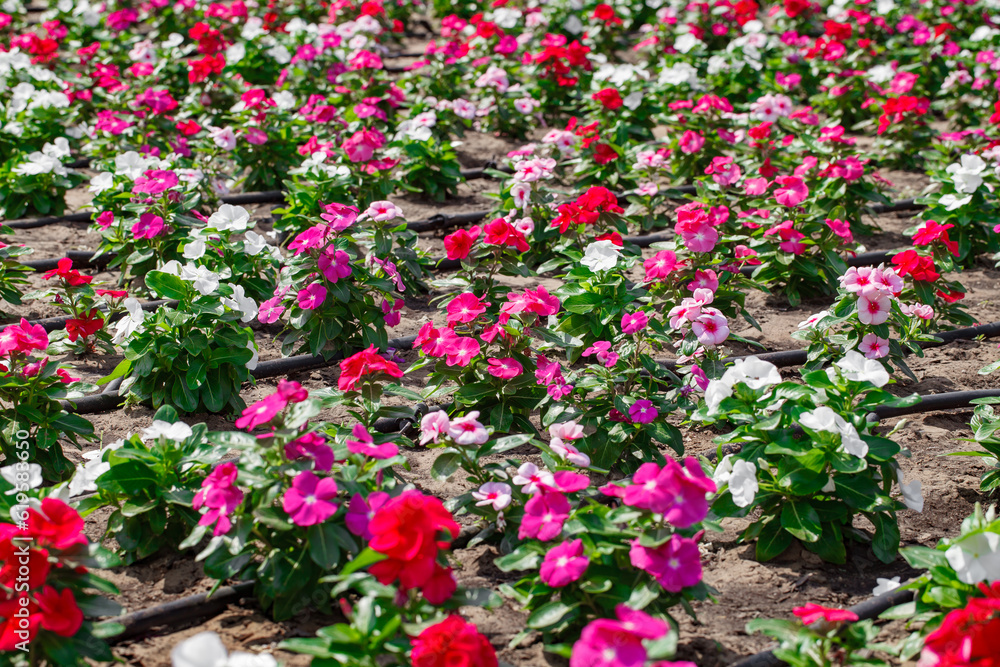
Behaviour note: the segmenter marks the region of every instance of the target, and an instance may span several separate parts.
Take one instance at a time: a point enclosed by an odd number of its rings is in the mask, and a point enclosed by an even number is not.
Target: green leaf
[[[530,628],[537,629],[548,628],[568,619],[572,614],[574,617],[579,614],[578,604],[570,605],[560,601],[552,601],[540,607],[531,614],[528,618],[526,624]]]
[[[151,271],[145,275],[146,286],[162,298],[171,299],[182,300],[187,298],[189,289],[188,283],[177,276],[160,271]]]
[[[816,542],[822,534],[822,528],[819,517],[815,509],[806,501],[789,501],[783,506],[781,514],[781,526],[795,537],[805,542]]]
[[[512,552],[496,559],[494,563],[501,571],[505,572],[527,570],[537,567],[541,559],[541,555],[528,545],[522,545]]]
[[[340,560],[340,551],[338,537],[334,529],[336,525],[328,521],[327,523],[310,526],[307,533],[309,542],[309,549],[312,560],[320,567],[326,569],[331,569],[337,566]]]
[[[431,473],[433,478],[439,481],[445,481],[459,469],[461,461],[461,455],[457,452],[452,451],[443,453],[436,458],[432,466]]]
[[[783,529],[780,521],[776,520],[772,520],[764,525],[758,537],[756,548],[756,556],[758,561],[765,562],[770,560],[782,554],[792,543],[793,539],[792,535]]]
[[[344,567],[341,572],[341,576],[345,577],[359,570],[386,559],[386,556],[367,547]]]

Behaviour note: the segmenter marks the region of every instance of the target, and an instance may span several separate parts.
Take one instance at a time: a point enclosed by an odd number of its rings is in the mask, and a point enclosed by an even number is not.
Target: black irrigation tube
[[[35,271],[48,271],[56,269],[61,259],[68,258],[72,260],[76,268],[103,268],[111,262],[111,255],[104,255],[95,258],[93,251],[68,251],[62,257],[33,260],[22,262],[22,265]]]
[[[850,611],[857,615],[859,621],[874,619],[889,609],[913,600],[915,593],[914,589],[896,589],[864,601],[849,608]],[[788,664],[777,658],[770,649],[748,657],[730,666],[733,667],[781,667]]]
[[[301,355],[280,359],[260,362],[250,375],[256,380],[286,375],[295,372],[331,366],[343,359],[343,355],[338,354],[328,359],[320,355]],[[90,414],[104,412],[116,409],[126,400],[115,391],[118,385],[111,383],[102,393],[83,397],[72,402],[62,401],[65,410],[78,414]],[[415,335],[389,340],[386,347],[399,350],[412,348]]]
[[[68,320],[73,319],[69,316],[61,316],[30,321],[29,324],[36,326],[41,326],[48,332],[56,331],[65,328]],[[175,307],[179,302],[175,300],[154,300],[146,302],[140,304],[141,309],[145,311],[150,311],[155,310],[162,306],[169,307]],[[111,317],[107,323],[112,323],[124,317],[125,311],[120,311]]]

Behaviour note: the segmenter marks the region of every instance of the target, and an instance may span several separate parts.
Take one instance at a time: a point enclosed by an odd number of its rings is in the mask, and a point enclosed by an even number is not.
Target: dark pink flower
[[[581,578],[589,564],[589,559],[583,555],[583,543],[580,538],[572,541],[563,543],[551,549],[546,555],[540,569],[540,576],[543,582],[554,588],[563,587]]]
[[[337,497],[338,489],[335,479],[328,477],[320,479],[311,471],[306,470],[299,473],[294,480],[292,486],[283,496],[282,506],[285,512],[289,514],[291,521],[298,526],[306,527],[322,523],[331,517],[337,512],[339,505],[332,500]]]

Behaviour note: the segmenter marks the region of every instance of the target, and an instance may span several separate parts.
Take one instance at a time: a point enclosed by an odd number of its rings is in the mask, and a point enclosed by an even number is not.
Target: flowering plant
[[[705,403],[691,418],[708,424],[726,420],[735,424],[734,430],[717,438],[720,458],[712,478],[722,490],[711,509],[719,517],[756,515],[741,539],[757,539],[756,554],[762,562],[779,556],[796,540],[828,562],[845,563],[846,556],[845,539],[870,543],[875,555],[885,563],[894,560],[900,542],[896,512],[905,508],[922,510],[919,481],[905,485],[895,457],[902,450],[893,440],[872,434],[866,414],[877,406],[912,405],[916,397],[897,398],[882,389],[890,377],[880,364],[853,351],[825,371],[804,372],[802,385],[783,381],[775,366],[753,357],[737,361],[720,379],[710,381],[705,391]],[[876,529],[873,537],[854,528],[853,520],[859,514],[868,518]],[[724,443],[742,446],[738,452],[721,457]],[[903,501],[891,496],[893,482],[899,482]]]
[[[0,202],[6,219],[18,219],[30,211],[43,215],[60,215],[66,210],[65,193],[84,180],[66,167],[62,161],[71,154],[66,137],[60,137],[51,143],[46,143],[41,150],[24,155],[18,154],[0,164]]]
[[[30,273],[30,269],[22,265],[17,258],[32,253],[31,249],[23,245],[10,245],[0,241],[0,300],[15,305],[21,304],[23,286],[27,284],[26,274]],[[14,233],[10,228],[0,224],[0,235],[8,235]]]
[[[81,440],[91,440],[94,435],[93,425],[85,418],[67,411],[59,400],[78,398],[95,387],[70,376],[70,369],[59,361],[37,356],[36,352],[45,353],[49,344],[49,338],[43,327],[22,319],[20,323],[7,326],[0,333],[0,412],[6,425],[0,432],[0,450],[7,461],[33,462],[41,466],[44,477],[52,482],[68,477],[73,467],[62,450],[62,443],[67,442],[79,448]]]
[[[993,405],[1000,403],[1000,399],[993,397],[984,397],[973,401],[977,406],[970,424],[973,434],[972,440],[979,444],[985,451],[956,452],[952,455],[979,456],[989,467],[983,472],[981,482],[981,491],[990,493],[1000,487],[1000,436],[996,436],[996,431],[1000,429],[1000,415],[996,414]]]

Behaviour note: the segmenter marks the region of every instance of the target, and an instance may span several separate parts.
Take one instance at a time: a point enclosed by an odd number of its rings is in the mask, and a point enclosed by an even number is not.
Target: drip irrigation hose
[[[256,380],[282,376],[295,372],[312,369],[326,367],[338,362],[344,358],[344,354],[337,354],[327,359],[320,355],[301,355],[262,362],[251,372],[251,376]],[[121,406],[126,398],[117,394],[117,384],[112,391],[112,382],[102,393],[88,396],[72,401],[61,401],[64,409],[77,414],[92,414],[113,410]],[[386,347],[398,350],[411,349],[416,336],[408,336],[390,340]]]
[[[874,619],[893,607],[912,601],[916,592],[912,589],[896,589],[864,601],[848,609],[857,615],[859,621]],[[730,666],[732,667],[781,667],[788,664],[776,657],[771,649],[752,655]]]
[[[74,318],[70,316],[46,318],[32,321],[28,324],[35,326],[41,326],[48,332],[56,331],[64,328],[69,320]],[[175,300],[155,300],[139,304],[143,311],[152,311],[157,309],[162,306],[171,307],[175,307],[179,302]],[[125,311],[120,311],[109,318],[105,324],[109,324],[117,321],[125,315]]]
[[[48,271],[56,269],[60,260],[66,258],[72,259],[75,268],[103,268],[110,264],[112,258],[110,254],[103,255],[95,257],[93,251],[68,251],[62,257],[33,260],[22,262],[22,265],[37,272],[44,271]]]
[[[89,212],[83,213],[76,213],[59,216],[54,216],[14,220],[13,221],[0,223],[13,229],[31,229],[55,224],[85,222],[89,223],[92,217],[93,213]]]

